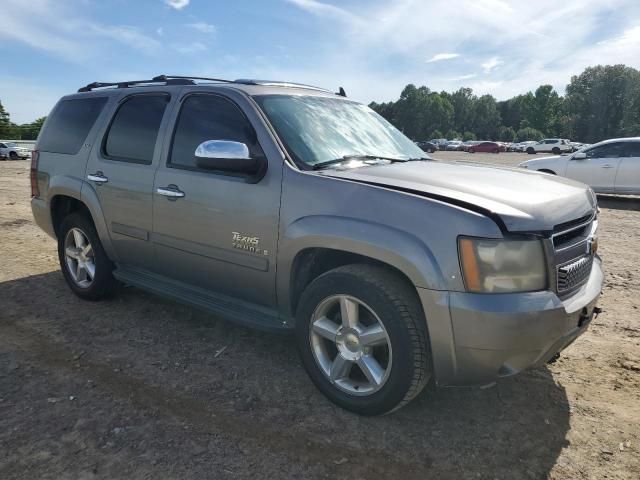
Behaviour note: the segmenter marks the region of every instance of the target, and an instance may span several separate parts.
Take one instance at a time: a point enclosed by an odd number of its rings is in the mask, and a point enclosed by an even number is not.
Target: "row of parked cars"
[[[552,138],[549,138],[538,141],[512,142],[482,141],[468,141],[439,139],[435,139],[428,141],[416,142],[419,147],[424,151],[432,153],[438,150],[455,151],[463,151],[471,153],[482,152],[482,153],[521,152],[530,154],[543,153],[550,153],[557,154],[574,152],[588,145],[577,142],[572,142],[568,139]]]

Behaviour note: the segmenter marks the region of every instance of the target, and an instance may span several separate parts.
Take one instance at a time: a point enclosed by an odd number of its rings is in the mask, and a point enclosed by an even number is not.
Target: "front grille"
[[[586,255],[571,262],[557,267],[557,289],[559,293],[566,292],[571,290],[583,284],[589,277],[591,271],[593,260],[593,255]]]

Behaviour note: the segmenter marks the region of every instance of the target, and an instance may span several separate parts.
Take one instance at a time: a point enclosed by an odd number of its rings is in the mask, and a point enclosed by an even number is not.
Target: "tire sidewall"
[[[107,256],[102,246],[92,221],[84,215],[80,213],[72,213],[64,219],[61,225],[58,237],[58,255],[61,269],[64,277],[68,285],[72,291],[82,298],[90,300],[96,300],[110,295],[113,291],[114,281],[112,276],[113,264]],[[95,271],[95,276],[90,286],[85,288],[81,287],[76,284],[68,270],[65,257],[65,240],[68,233],[73,228],[77,228],[85,234],[91,244],[94,253]]]
[[[296,342],[304,366],[314,384],[333,402],[346,409],[364,415],[377,415],[393,410],[404,398],[412,383],[414,365],[412,357],[411,338],[398,311],[383,292],[360,278],[345,272],[330,272],[313,281],[302,295],[296,314]],[[392,361],[391,371],[384,387],[369,396],[358,396],[350,395],[334,386],[320,369],[313,355],[309,339],[311,320],[315,308],[326,298],[339,294],[350,295],[367,304],[376,314],[385,327],[391,341]]]

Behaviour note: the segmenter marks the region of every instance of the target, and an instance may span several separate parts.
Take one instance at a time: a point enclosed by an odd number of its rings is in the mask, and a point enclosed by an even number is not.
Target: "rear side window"
[[[66,100],[61,101],[51,114],[46,127],[41,134],[38,143],[39,151],[74,155],[78,153],[94,123],[107,102],[107,97],[91,97]]]
[[[144,94],[128,98],[118,109],[112,121],[103,143],[103,153],[108,158],[114,160],[145,164],[150,164],[152,161],[157,137],[164,112],[169,100],[169,96],[165,94]]]
[[[227,140],[245,143],[249,149],[251,156],[262,156],[262,151],[258,143],[254,129],[239,108],[230,101],[216,95],[190,95],[184,102],[177,121],[169,161],[169,166],[196,169],[195,151],[199,144],[208,140]]]

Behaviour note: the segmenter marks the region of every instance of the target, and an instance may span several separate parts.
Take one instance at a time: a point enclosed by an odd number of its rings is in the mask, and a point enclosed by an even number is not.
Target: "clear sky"
[[[621,63],[640,68],[640,0],[531,0],[523,1],[489,0],[321,0],[0,0],[0,99],[16,123],[26,123],[46,114],[58,98],[90,82],[149,78],[158,74],[213,76],[225,78],[255,78],[295,81],[333,88],[344,86],[349,96],[364,102],[394,100],[407,83],[426,85],[435,90],[452,90],[469,85],[479,94],[490,93],[502,100],[549,82],[562,92],[570,77],[590,65]]]

